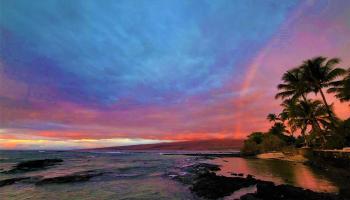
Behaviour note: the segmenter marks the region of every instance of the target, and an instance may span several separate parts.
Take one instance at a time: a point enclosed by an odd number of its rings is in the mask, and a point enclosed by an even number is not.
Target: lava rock
[[[249,174],[248,174],[246,178],[249,179],[253,179],[255,177],[253,175]]]
[[[61,176],[49,178],[45,178],[36,183],[36,185],[57,184],[67,183],[82,182],[87,181],[94,177],[103,175],[105,173],[103,172],[99,172],[92,170],[90,171],[88,171],[80,172],[64,176]]]
[[[263,200],[259,198],[258,198],[253,194],[249,194],[251,193],[247,194],[246,194],[240,197],[240,200]]]
[[[340,196],[335,194],[327,193],[321,193],[302,188],[284,184],[276,186],[274,183],[265,181],[259,181],[257,185],[257,191],[255,195],[255,197],[259,198],[263,200],[268,200],[272,199],[277,200],[329,200],[342,200],[344,199]]]
[[[0,180],[0,187],[1,187],[14,184],[15,183],[23,180],[30,179],[30,177],[19,177],[17,178],[13,178],[2,180]]]
[[[220,169],[219,165],[212,164],[206,163],[199,163],[181,168],[181,172],[178,172],[174,174],[174,172],[173,172],[167,175],[172,175],[169,177],[171,177],[175,180],[187,185],[192,185],[192,184],[197,177],[203,174],[204,174],[220,170]]]
[[[220,166],[215,164],[203,163],[198,163],[187,167],[185,170],[186,171],[192,173],[201,172],[218,171],[220,170]]]
[[[19,163],[10,170],[1,173],[15,173],[33,171],[47,168],[48,167],[53,166],[59,163],[63,162],[63,160],[61,159],[43,159],[41,160],[33,160],[21,162]]]
[[[203,174],[197,177],[192,184],[190,188],[192,192],[194,192],[197,196],[206,198],[207,199],[216,199],[221,198],[225,196],[227,196],[240,189],[246,187],[253,185],[257,183],[255,179],[249,179],[238,177],[232,177],[218,176],[214,173],[210,172],[209,173]]]
[[[218,171],[220,166],[204,163],[200,163],[182,168],[185,169],[184,175],[180,173],[175,176],[172,176],[174,180],[177,180],[183,183],[190,185],[190,190],[198,196],[207,199],[219,199],[230,195],[240,189],[256,185],[257,189],[257,193],[245,194],[239,199],[244,200],[346,200],[347,191],[340,191],[343,196],[330,193],[321,193],[289,185],[276,185],[272,182],[268,181],[259,180],[253,177],[255,176],[249,174],[245,177],[241,174],[233,173],[231,174],[237,177],[228,177],[216,175],[214,171]]]

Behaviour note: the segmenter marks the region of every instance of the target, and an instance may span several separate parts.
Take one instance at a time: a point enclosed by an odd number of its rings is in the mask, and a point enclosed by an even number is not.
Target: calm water
[[[272,181],[278,184],[289,184],[319,192],[332,192],[337,193],[340,187],[346,188],[346,187],[350,188],[349,181],[344,177],[327,177],[323,172],[300,163],[297,163],[285,161],[275,160],[250,159],[242,158],[219,158],[212,161],[210,161],[216,164],[222,165],[221,170],[218,174],[226,176],[232,176],[231,174],[232,172],[239,173],[250,174],[255,176],[256,178],[269,181]]]
[[[28,160],[50,158],[60,158],[65,161],[61,164],[48,169],[17,175],[0,174],[0,180],[20,176],[36,176],[49,177],[60,176],[77,172],[89,170],[100,170],[109,172],[101,176],[96,177],[87,182],[64,184],[56,184],[40,186],[35,186],[34,184],[20,183],[0,188],[0,195],[1,199],[58,199],[62,200],[81,199],[99,200],[108,199],[126,200],[139,199],[199,199],[190,193],[187,187],[171,179],[167,174],[167,172],[179,171],[181,166],[187,165],[199,161],[194,157],[190,157],[179,155],[162,155],[158,153],[94,153],[72,152],[49,152],[27,151],[0,151],[0,169],[5,170],[10,168],[15,164],[21,161]],[[213,162],[222,165],[222,170],[217,173],[229,176],[232,172],[239,173],[252,174],[261,179],[269,180],[279,183],[287,183],[292,184],[317,191],[336,192],[340,183],[339,181],[330,179],[304,165],[281,161],[272,161],[252,159],[234,158],[220,158],[212,160],[208,160],[205,162]]]

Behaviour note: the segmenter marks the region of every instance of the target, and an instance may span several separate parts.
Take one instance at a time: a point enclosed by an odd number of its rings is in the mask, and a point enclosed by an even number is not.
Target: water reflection
[[[272,160],[251,159],[239,158],[219,158],[211,161],[222,166],[221,171],[217,174],[228,176],[232,176],[231,173],[238,173],[251,174],[255,176],[256,178],[269,181],[272,181],[278,184],[289,184],[321,192],[338,192],[339,188],[337,184],[321,174],[320,172],[316,171],[311,168],[300,163],[295,163],[286,161]]]

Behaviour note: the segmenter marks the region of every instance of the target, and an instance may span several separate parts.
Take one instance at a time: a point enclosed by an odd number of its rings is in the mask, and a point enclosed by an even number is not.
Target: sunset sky
[[[266,131],[270,125],[266,118],[267,113],[280,111],[280,101],[274,99],[282,74],[288,69],[298,66],[303,60],[317,56],[339,57],[343,60],[339,67],[350,67],[350,0],[293,1],[203,0],[158,0],[95,1],[87,0],[40,0],[36,1],[0,0],[0,149],[56,149],[96,147],[160,142],[165,141],[220,138],[243,138],[252,131]],[[341,104],[331,96],[327,98],[335,104],[337,115],[344,118],[349,116],[350,108],[347,104]]]

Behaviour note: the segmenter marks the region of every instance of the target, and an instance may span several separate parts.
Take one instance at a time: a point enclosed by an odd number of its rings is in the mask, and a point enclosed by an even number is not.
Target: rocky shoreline
[[[198,163],[190,166],[187,166],[182,169],[183,171],[177,174],[169,174],[173,179],[181,182],[184,184],[188,185],[191,191],[198,196],[205,199],[220,199],[229,196],[240,189],[255,186],[257,192],[245,194],[238,199],[243,200],[348,200],[349,198],[344,193],[337,194],[317,192],[302,188],[284,184],[280,185],[275,185],[273,182],[260,180],[255,178],[251,175],[243,176],[242,174],[238,173],[236,177],[217,176],[215,172],[220,170],[220,166],[206,163]]]
[[[0,180],[0,188],[5,186],[10,185],[21,182],[32,183],[39,186],[41,185],[54,184],[71,183],[87,181],[94,177],[103,175],[107,172],[96,170],[90,170],[88,171],[84,171],[66,175],[62,176],[47,178],[32,176],[27,176],[11,178]],[[27,172],[35,171],[39,170],[43,170],[56,165],[64,161],[61,159],[43,159],[41,160],[33,160],[21,162],[16,165],[11,169],[6,171],[0,172],[6,174],[21,174]]]
[[[341,191],[337,194],[317,192],[286,184],[278,185],[272,182],[257,179],[252,175],[232,172],[233,177],[221,176],[216,174],[220,169],[220,165],[205,163],[206,157],[196,157],[193,163],[178,167],[176,171],[168,171],[165,176],[188,186],[192,193],[201,198],[206,199],[222,199],[229,196],[242,189],[252,187],[256,188],[255,192],[247,193],[237,198],[241,200],[350,200],[349,195],[347,190]],[[31,176],[18,177],[0,180],[0,187],[2,187],[18,183],[29,183],[34,184],[38,187],[49,184],[63,184],[89,181],[92,178],[104,175],[109,172],[98,170],[89,170],[66,175],[48,178]],[[63,162],[61,159],[44,159],[42,160],[36,160],[20,162],[11,169],[0,173],[13,174],[20,174],[37,170],[43,170]]]

